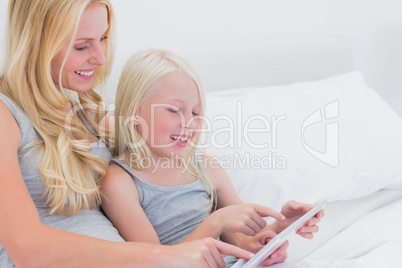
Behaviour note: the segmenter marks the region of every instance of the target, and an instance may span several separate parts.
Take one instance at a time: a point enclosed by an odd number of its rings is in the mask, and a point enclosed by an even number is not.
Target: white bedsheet
[[[350,268],[391,267],[402,267],[402,232],[401,228],[402,216],[402,199],[400,199],[370,213],[354,223],[311,254],[299,262],[301,267],[318,268]]]
[[[290,246],[288,250],[289,257],[287,262],[264,267],[281,268],[366,268],[376,267],[398,268],[402,267],[402,212],[402,199],[400,198],[365,215],[345,228],[336,235],[328,238],[327,242],[317,241],[322,245],[318,247],[310,254],[298,261],[291,255],[295,255],[294,240],[290,239]],[[373,200],[384,201],[384,192],[369,197]],[[300,238],[298,249],[302,243],[306,248],[310,242],[314,244],[314,240],[310,241]],[[389,199],[393,200],[400,191],[389,191]],[[362,210],[368,210],[373,204],[365,206],[362,206]],[[291,238],[299,239],[299,235]],[[345,215],[347,222],[350,217]],[[301,251],[306,251],[303,247]],[[357,207],[352,205],[353,208]]]

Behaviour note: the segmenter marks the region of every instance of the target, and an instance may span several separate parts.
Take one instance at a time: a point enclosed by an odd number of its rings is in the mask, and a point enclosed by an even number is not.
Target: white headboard
[[[312,37],[274,38],[263,41],[238,43],[219,43],[204,45],[193,45],[158,48],[171,50],[183,57],[198,71],[204,83],[207,92],[247,87],[253,87],[286,84],[302,81],[316,80],[353,70],[352,48],[349,40],[340,36],[316,36]],[[107,91],[102,92],[108,104],[113,102],[119,74],[125,62],[130,55],[142,48],[129,48],[119,47],[112,77],[107,86]]]

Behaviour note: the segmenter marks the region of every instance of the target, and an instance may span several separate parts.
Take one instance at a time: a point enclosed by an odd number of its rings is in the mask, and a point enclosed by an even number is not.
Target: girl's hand
[[[211,214],[211,216],[215,217],[216,226],[220,226],[222,232],[239,232],[249,236],[251,236],[263,229],[266,225],[266,221],[262,218],[270,216],[273,217],[281,222],[285,220],[284,215],[270,208],[255,204],[244,204],[240,205],[233,205],[222,208],[218,210]]]
[[[295,201],[291,200],[284,204],[282,208],[281,213],[286,216],[286,221],[278,223],[280,226],[280,230],[282,230],[291,224],[295,221],[314,207],[315,206],[311,204],[307,204],[299,203]],[[303,237],[308,239],[312,239],[315,233],[319,231],[319,227],[317,225],[320,221],[320,220],[324,215],[324,209],[319,212],[303,226],[296,233]]]

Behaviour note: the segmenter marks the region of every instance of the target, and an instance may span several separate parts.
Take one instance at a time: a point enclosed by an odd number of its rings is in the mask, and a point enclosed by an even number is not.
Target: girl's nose
[[[192,113],[189,115],[185,115],[181,123],[182,123],[181,127],[183,128],[194,129],[195,127],[195,119],[192,114]]]

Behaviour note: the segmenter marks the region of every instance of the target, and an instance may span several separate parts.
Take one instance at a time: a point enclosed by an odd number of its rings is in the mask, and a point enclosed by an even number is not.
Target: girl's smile
[[[139,115],[147,125],[146,127],[150,130],[148,135],[144,138],[151,151],[151,156],[166,157],[182,157],[186,149],[196,137],[196,133],[194,130],[200,128],[200,119],[197,117],[201,109],[199,93],[196,85],[193,80],[186,76],[186,74],[180,71],[174,71],[163,76],[155,82],[155,92],[143,102],[139,111]],[[146,126],[139,125],[140,131]]]

